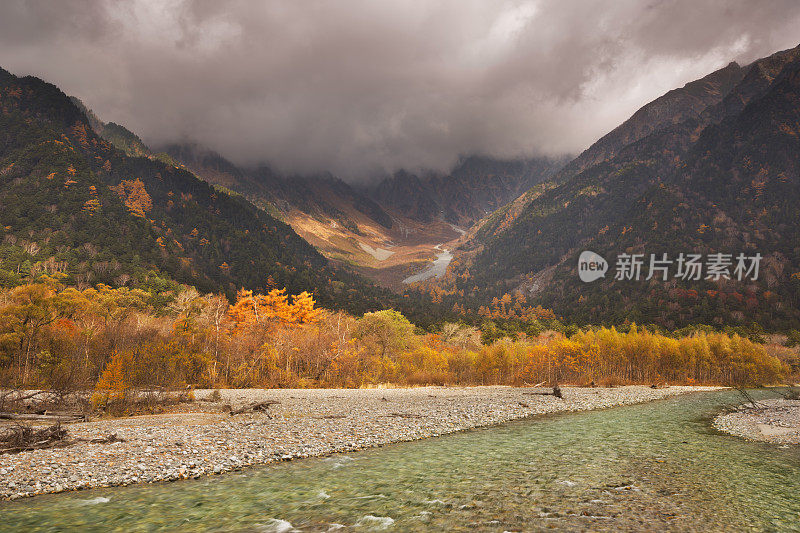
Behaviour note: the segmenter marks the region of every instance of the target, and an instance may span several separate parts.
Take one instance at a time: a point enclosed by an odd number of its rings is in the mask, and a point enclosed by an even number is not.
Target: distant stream
[[[449,250],[441,248],[445,243],[441,243],[433,247],[439,252],[435,259],[429,267],[423,271],[414,275],[408,277],[402,281],[407,284],[424,281],[433,277],[441,278],[445,274],[448,267],[453,258],[452,254]],[[447,223],[452,229],[462,236],[466,234],[465,230],[453,224]]]
[[[434,247],[438,252],[435,259],[427,269],[417,274],[411,276],[403,280],[403,283],[409,284],[421,281],[424,281],[433,277],[441,278],[445,273],[449,265],[453,258],[452,254],[449,250],[440,248],[444,242]]]

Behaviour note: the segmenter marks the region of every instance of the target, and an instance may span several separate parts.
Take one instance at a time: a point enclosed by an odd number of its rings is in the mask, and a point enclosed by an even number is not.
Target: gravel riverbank
[[[800,444],[800,400],[769,399],[758,401],[759,407],[741,406],[740,410],[716,417],[712,425],[719,430],[750,440],[764,441],[775,444]]]
[[[91,439],[114,433],[126,441],[109,444],[78,443],[68,447],[39,450],[0,456],[0,499],[14,499],[33,495],[91,488],[192,478],[235,470],[251,465],[357,450],[396,442],[420,439],[541,414],[606,408],[650,401],[688,392],[714,390],[710,387],[672,387],[660,389],[638,386],[611,388],[562,388],[564,400],[536,393],[550,390],[493,386],[489,387],[438,387],[370,389],[270,389],[222,390],[220,402],[199,401],[185,406],[188,412],[100,420],[67,425],[71,437]],[[247,413],[231,416],[222,410],[225,403],[235,408],[266,399],[281,402],[270,407],[268,413]],[[213,391],[195,391],[197,400],[208,399]]]

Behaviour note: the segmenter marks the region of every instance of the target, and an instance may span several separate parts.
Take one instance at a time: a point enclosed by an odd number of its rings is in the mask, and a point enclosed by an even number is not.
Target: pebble
[[[126,441],[109,445],[80,442],[71,446],[0,455],[0,499],[13,499],[41,494],[144,482],[171,481],[227,472],[248,466],[381,446],[391,443],[431,437],[541,414],[605,408],[644,402],[688,392],[716,389],[712,387],[673,387],[658,389],[642,386],[611,388],[562,388],[564,399],[530,393],[546,390],[500,386],[479,387],[439,387],[352,389],[258,389],[222,390],[220,402],[200,401],[183,406],[187,412],[181,412],[78,423],[68,425],[71,438],[92,439],[114,433]],[[270,399],[281,402],[270,407],[270,413],[247,413],[231,416],[222,410],[225,405],[236,407]],[[197,390],[194,395],[199,399],[210,397],[212,390]]]
[[[713,422],[713,426],[720,431],[750,440],[784,445],[793,444],[800,444],[800,400],[769,399],[757,401],[759,407],[754,407],[750,404],[741,404],[734,412],[722,414],[716,417]]]

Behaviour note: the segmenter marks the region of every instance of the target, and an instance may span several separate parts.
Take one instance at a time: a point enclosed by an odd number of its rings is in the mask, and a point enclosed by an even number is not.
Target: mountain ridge
[[[224,291],[231,298],[241,286],[263,291],[273,286],[286,287],[291,292],[313,291],[320,302],[335,308],[345,305],[354,312],[383,307],[388,295],[351,273],[330,268],[326,259],[285,224],[238,196],[233,196],[150,154],[130,156],[96,134],[85,111],[55,86],[32,76],[21,78],[0,69],[0,197],[3,244],[0,268],[4,284],[15,284],[21,275],[65,270],[68,282],[78,285],[101,283],[120,285],[148,283],[148,279],[173,279],[205,291]],[[128,139],[129,130],[113,125],[112,130]]]
[[[680,110],[676,119],[617,150],[612,157],[586,167],[576,175],[535,188],[485,221],[471,242],[462,247],[444,289],[465,296],[477,306],[508,291],[523,290],[532,302],[553,308],[566,317],[585,321],[637,320],[673,327],[699,321],[741,323],[756,319],[774,325],[798,324],[798,287],[791,273],[800,270],[800,259],[793,241],[796,231],[798,188],[796,131],[798,122],[797,87],[791,84],[800,60],[800,46],[751,63],[737,84],[701,112]],[[715,252],[752,252],[754,247],[764,251],[766,280],[743,287],[701,282],[696,307],[676,296],[687,289],[685,283],[669,287],[659,283],[625,284],[606,279],[589,285],[576,281],[577,252],[586,248],[605,256],[627,252]],[[777,306],[764,303],[776,297]]]

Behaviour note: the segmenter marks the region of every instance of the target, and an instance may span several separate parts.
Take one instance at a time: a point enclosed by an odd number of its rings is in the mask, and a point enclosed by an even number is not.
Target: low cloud
[[[18,74],[35,74],[79,97],[105,120],[123,123],[152,145],[184,140],[202,143],[243,165],[268,162],[288,172],[332,171],[348,180],[402,168],[446,170],[464,153],[508,157],[578,153],[651,99],[735,60],[742,63],[800,43],[800,4],[794,1],[678,0],[645,3],[639,0],[564,1],[322,1],[228,2],[67,0],[59,2],[5,2],[0,5],[0,66]]]

